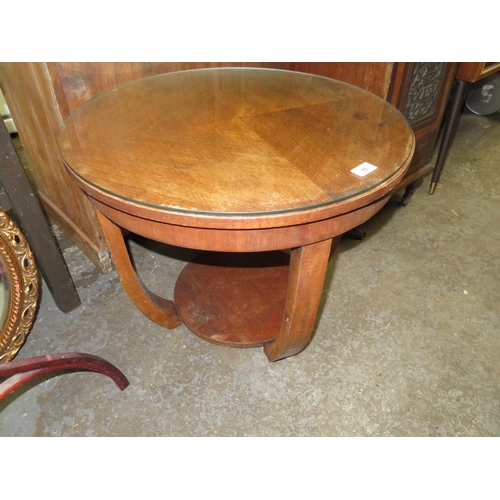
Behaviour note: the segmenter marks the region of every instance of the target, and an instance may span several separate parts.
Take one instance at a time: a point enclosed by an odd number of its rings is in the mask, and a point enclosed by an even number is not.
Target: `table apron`
[[[231,252],[252,252],[267,251],[298,247],[329,239],[342,234],[367,221],[383,207],[391,196],[387,196],[375,202],[348,213],[330,218],[304,224],[275,228],[253,229],[209,229],[176,225],[141,218],[116,209],[91,198],[92,202],[100,212],[117,225],[124,229],[147,238],[170,245],[199,250]]]

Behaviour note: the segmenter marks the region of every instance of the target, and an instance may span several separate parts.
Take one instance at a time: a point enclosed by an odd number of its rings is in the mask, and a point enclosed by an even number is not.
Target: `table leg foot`
[[[290,262],[289,278],[283,318],[278,337],[272,342],[265,344],[264,351],[269,361],[275,361],[296,354],[304,349],[309,341],[315,321],[323,287],[326,270],[332,246],[340,242],[340,236],[331,240],[327,240],[298,248],[292,250]]]
[[[366,237],[366,232],[362,229],[360,227],[356,227],[349,231],[348,230],[347,237],[348,237],[352,239],[359,240],[364,240]]]
[[[423,176],[407,186],[404,194],[400,202],[401,207],[402,206],[407,206],[415,193],[422,185],[423,183]]]
[[[101,223],[106,240],[110,249],[113,260],[123,286],[126,292],[132,301],[141,312],[150,319],[161,326],[171,329],[180,325],[181,321],[175,309],[173,302],[158,296],[152,292],[144,285],[135,271],[131,262],[130,256],[123,237],[123,233],[120,227],[115,224],[102,214],[98,212],[99,219]]]

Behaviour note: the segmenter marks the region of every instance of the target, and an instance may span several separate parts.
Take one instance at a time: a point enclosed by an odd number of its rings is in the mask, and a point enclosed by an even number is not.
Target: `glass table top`
[[[168,212],[225,216],[243,215],[248,216],[292,212],[336,204],[367,192],[386,182],[408,163],[414,147],[413,132],[405,119],[394,107],[375,95],[348,84],[311,74],[270,69],[242,68],[212,68],[169,73],[132,81],[95,96],[75,110],[61,127],[59,148],[67,167],[81,180],[100,191],[122,200]]]

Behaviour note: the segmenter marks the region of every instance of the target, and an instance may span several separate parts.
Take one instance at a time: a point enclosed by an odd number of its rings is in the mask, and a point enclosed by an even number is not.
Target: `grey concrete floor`
[[[56,352],[79,351],[102,356],[124,371],[131,384],[123,393],[106,376],[84,372],[45,377],[16,391],[0,403],[0,435],[7,436],[500,436],[500,233],[500,114],[485,116],[464,114],[449,158],[435,195],[428,195],[429,176],[406,208],[398,206],[399,192],[379,214],[363,226],[367,234],[365,241],[344,239],[330,263],[314,337],[308,348],[298,355],[271,364],[260,349],[237,349],[211,345],[182,327],[166,331],[142,316],[125,295],[115,272],[101,275],[77,248],[60,241],[82,300],[82,306],[69,314],[60,313],[44,285],[36,323],[17,359]],[[171,298],[175,279],[192,252],[131,238],[130,247],[140,276],[153,291]]]

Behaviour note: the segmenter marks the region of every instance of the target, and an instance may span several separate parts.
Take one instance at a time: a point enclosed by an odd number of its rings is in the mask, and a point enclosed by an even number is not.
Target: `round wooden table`
[[[232,346],[251,347],[262,346],[269,360],[274,361],[300,352],[308,343],[314,325],[329,257],[342,234],[368,220],[385,204],[409,165],[415,146],[412,130],[402,115],[387,102],[362,89],[330,79],[309,74],[277,70],[245,68],[216,68],[169,73],[129,82],[94,97],[75,110],[63,124],[58,144],[70,175],[95,205],[121,282],[135,305],[152,320],[170,329],[183,323],[193,332],[209,341]],[[182,271],[176,283],[173,301],[156,296],[141,283],[132,266],[123,237],[123,229],[166,244],[205,251]]]

